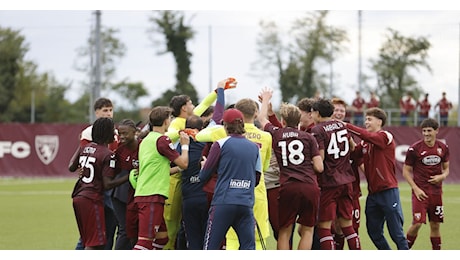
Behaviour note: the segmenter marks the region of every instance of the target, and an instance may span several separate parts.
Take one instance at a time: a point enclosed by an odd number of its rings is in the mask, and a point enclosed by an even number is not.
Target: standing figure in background
[[[364,116],[363,112],[365,107],[366,102],[365,101],[360,95],[360,91],[356,91],[356,96],[352,103],[352,107],[353,113],[354,124],[358,126],[362,126],[364,121],[363,116]]]
[[[420,124],[424,119],[428,118],[430,109],[431,109],[431,105],[428,99],[429,94],[427,93],[426,93],[423,99],[422,99],[417,102],[418,114],[418,124]]]
[[[435,108],[439,107],[439,112],[441,124],[443,126],[447,126],[448,124],[448,118],[449,112],[452,108],[453,106],[451,102],[446,98],[446,92],[444,92],[443,91],[441,100],[439,100],[435,106]]]
[[[400,108],[400,122],[401,126],[406,126],[407,124],[407,119],[416,108],[416,102],[412,96],[412,92],[410,90],[405,97],[404,95],[400,100],[399,104]]]
[[[369,108],[375,107],[379,107],[380,103],[380,99],[379,98],[375,93],[373,90],[370,94],[370,99],[368,103],[367,101],[366,107]]]
[[[448,146],[436,138],[439,131],[439,124],[435,119],[429,118],[421,122],[421,127],[423,138],[410,146],[407,151],[405,162],[403,166],[403,175],[412,189],[412,209],[413,219],[412,224],[409,228],[406,235],[409,247],[410,249],[414,244],[422,224],[426,224],[426,216],[428,216],[430,227],[430,239],[433,250],[441,250],[441,242],[440,223],[444,222],[442,194],[442,183],[449,174],[449,150]]]

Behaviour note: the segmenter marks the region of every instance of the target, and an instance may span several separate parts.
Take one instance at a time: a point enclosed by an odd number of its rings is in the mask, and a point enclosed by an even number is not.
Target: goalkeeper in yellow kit
[[[217,92],[212,90],[197,107],[194,106],[189,96],[183,95],[174,96],[171,100],[169,105],[173,110],[172,114],[175,118],[171,122],[167,132],[165,133],[170,139],[175,146],[180,136],[179,132],[185,129],[186,121],[187,117],[194,115],[201,116],[205,110],[215,102],[217,98]],[[179,172],[170,176],[170,186],[168,199],[165,201],[164,216],[167,228],[169,240],[167,244],[165,245],[164,250],[170,250],[175,249],[176,238],[180,228],[182,216],[182,208],[181,177],[181,172]],[[229,78],[218,82],[218,88],[229,89],[227,82],[233,80]]]

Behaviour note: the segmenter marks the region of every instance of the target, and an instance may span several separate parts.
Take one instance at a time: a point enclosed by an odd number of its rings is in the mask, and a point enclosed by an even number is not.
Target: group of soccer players
[[[104,137],[100,131],[91,133],[93,142],[81,148],[71,161],[71,170],[81,169],[73,196],[75,213],[83,245],[88,249],[102,249],[106,243],[103,200],[104,191],[130,182],[123,198],[112,191],[112,198],[124,203],[119,211],[127,214],[116,217],[128,242],[118,249],[265,249],[270,225],[277,240],[277,249],[293,249],[292,238],[297,222],[300,239],[296,249],[319,249],[326,250],[343,249],[345,239],[350,250],[360,250],[361,246],[358,230],[360,222],[360,172],[364,172],[368,185],[368,195],[366,199],[366,229],[376,249],[392,249],[383,235],[385,221],[391,237],[398,249],[408,249],[413,245],[422,223],[429,217],[433,249],[441,249],[439,223],[443,222],[442,182],[448,175],[449,147],[435,138],[440,125],[433,119],[427,118],[421,124],[423,139],[409,148],[403,172],[413,191],[413,224],[405,235],[403,229],[403,217],[395,168],[395,144],[391,133],[383,129],[386,122],[386,112],[376,106],[365,111],[364,125],[356,126],[344,121],[347,105],[342,99],[304,98],[297,105],[282,103],[278,119],[271,106],[272,89],[264,88],[259,95],[260,106],[255,100],[247,98],[240,100],[230,109],[225,110],[224,90],[236,87],[237,82],[231,77],[219,82],[217,87],[196,108],[187,95],[174,96],[169,107],[154,107],[150,113],[148,129],[136,139],[134,132],[136,127],[128,121],[118,124],[121,144],[119,149],[109,150],[107,145],[113,141]],[[210,118],[199,117],[215,102],[214,110]],[[115,128],[108,124],[106,128],[114,132]],[[94,125],[99,127],[99,118]]]

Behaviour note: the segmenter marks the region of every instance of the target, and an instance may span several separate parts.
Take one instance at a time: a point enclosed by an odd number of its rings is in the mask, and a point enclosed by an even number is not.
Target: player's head
[[[244,121],[242,112],[237,109],[232,108],[234,109],[228,109],[224,112],[223,117],[223,123],[227,134],[241,134],[245,133],[244,125]]]
[[[312,104],[314,103],[315,99],[311,98],[304,98],[299,101],[298,100],[297,106],[300,110],[301,115],[300,119],[299,126],[302,130],[307,128],[314,122],[311,116],[311,112]]]
[[[346,105],[345,101],[339,98],[333,98],[332,97],[331,102],[334,106],[334,111],[332,117],[339,120],[344,120],[346,115]]]
[[[137,129],[136,125],[133,120],[129,119],[123,119],[118,125],[118,133],[120,137],[120,143],[128,143],[134,141],[136,138],[136,133],[138,129]]]
[[[368,124],[368,120],[369,121],[375,122],[374,121],[373,119],[377,119],[376,125],[371,125],[372,128],[379,129],[384,126],[385,126],[387,118],[386,112],[382,109],[377,107],[373,107],[366,110],[365,114],[366,116],[366,120],[365,124],[366,128],[369,128]]]
[[[439,124],[438,121],[432,118],[427,118],[423,120],[420,125],[420,128],[434,128],[432,129],[437,130],[439,128]]]
[[[171,119],[172,111],[170,107],[162,106],[157,106],[152,109],[149,115],[149,122],[152,128],[153,127],[160,127],[165,126],[165,130],[166,129],[168,128],[171,121]]]
[[[331,102],[330,100],[321,98],[321,99],[316,100],[312,105],[311,111],[317,111],[319,115],[323,118],[331,117],[334,111],[334,106]]]
[[[203,123],[204,125],[202,118],[196,115],[191,115],[186,119],[186,123],[185,127],[188,128],[200,130],[204,129],[203,128]]]
[[[176,117],[177,117],[181,116],[186,118],[187,117],[193,114],[193,109],[195,108],[189,96],[185,95],[177,95],[179,96],[174,96],[170,101],[169,107],[172,109],[172,115]]]
[[[301,114],[300,109],[296,106],[292,104],[286,103],[282,103],[284,104],[281,104],[279,112],[281,117],[284,121],[286,126],[289,127],[297,128],[298,127],[301,116]]]
[[[249,98],[245,98],[240,100],[235,104],[235,108],[239,110],[243,115],[246,122],[253,122],[257,114],[258,109],[257,108],[257,103],[253,100]]]
[[[108,144],[113,142],[114,140],[114,124],[112,119],[111,118],[103,117],[99,117],[94,123],[92,129],[92,138],[93,142],[100,144]]]
[[[113,105],[110,99],[101,97],[95,101],[93,106],[95,113],[96,118],[104,117],[113,118]]]

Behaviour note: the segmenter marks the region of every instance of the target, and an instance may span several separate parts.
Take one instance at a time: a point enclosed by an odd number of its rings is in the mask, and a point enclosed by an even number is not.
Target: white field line
[[[4,196],[2,195],[9,196],[21,196],[40,195],[69,195],[70,198],[70,196],[72,191],[0,191],[0,196]]]

